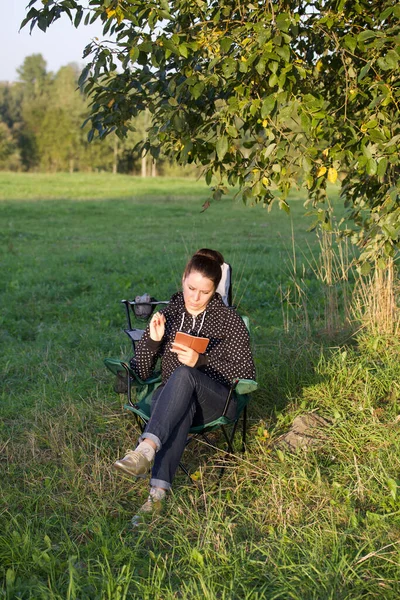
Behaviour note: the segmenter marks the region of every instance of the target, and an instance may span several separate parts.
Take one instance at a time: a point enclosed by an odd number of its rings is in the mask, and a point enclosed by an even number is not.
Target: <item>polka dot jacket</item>
[[[130,363],[141,379],[147,379],[151,375],[159,356],[162,361],[162,382],[165,384],[175,369],[181,365],[176,354],[171,351],[171,346],[177,331],[181,331],[201,337],[206,337],[210,339],[206,352],[200,355],[195,367],[201,370],[211,378],[229,387],[235,378],[246,379],[255,379],[255,369],[250,347],[250,342],[247,328],[235,309],[226,307],[218,293],[214,295],[204,311],[195,317],[186,310],[182,291],[173,295],[168,306],[161,311],[166,318],[165,333],[162,342],[153,341],[150,337],[148,326],[136,347],[136,354]]]

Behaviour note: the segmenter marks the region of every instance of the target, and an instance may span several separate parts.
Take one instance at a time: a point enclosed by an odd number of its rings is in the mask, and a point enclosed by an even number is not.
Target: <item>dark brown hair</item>
[[[188,262],[185,268],[183,278],[186,278],[193,270],[213,281],[215,290],[217,288],[222,276],[222,272],[221,268],[224,262],[224,259],[221,253],[215,250],[204,248],[197,251]]]

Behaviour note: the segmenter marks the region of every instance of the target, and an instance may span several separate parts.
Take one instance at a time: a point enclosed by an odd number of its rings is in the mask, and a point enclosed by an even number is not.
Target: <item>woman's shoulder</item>
[[[243,318],[240,314],[235,307],[227,306],[224,303],[221,298],[221,305],[223,306],[219,305],[219,310],[223,311],[225,316],[225,320],[226,324],[234,328],[243,329],[247,331],[247,327]]]
[[[167,306],[164,310],[163,312],[168,314],[168,313],[172,314],[177,310],[181,310],[184,306],[183,293],[181,292],[175,292],[171,297]]]
[[[221,318],[223,318],[226,323],[233,323],[242,321],[241,317],[234,307],[227,306],[223,301],[219,294],[215,294],[214,298],[210,303],[208,310],[216,315]]]
[[[183,292],[181,291],[177,291],[179,292],[175,292],[171,297],[169,301],[169,306],[172,305],[172,306],[182,304],[183,302]]]

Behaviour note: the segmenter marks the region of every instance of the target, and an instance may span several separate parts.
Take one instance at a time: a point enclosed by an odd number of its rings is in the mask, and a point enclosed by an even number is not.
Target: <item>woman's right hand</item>
[[[150,338],[154,341],[161,341],[164,335],[165,331],[165,325],[166,321],[165,317],[162,313],[158,312],[153,315],[153,316],[150,322]]]

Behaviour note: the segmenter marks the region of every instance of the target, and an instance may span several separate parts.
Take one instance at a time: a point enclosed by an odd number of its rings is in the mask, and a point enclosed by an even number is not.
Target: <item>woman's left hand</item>
[[[192,349],[187,346],[174,342],[172,346],[171,351],[176,353],[179,361],[183,364],[190,367],[194,367],[198,361],[199,353]]]

